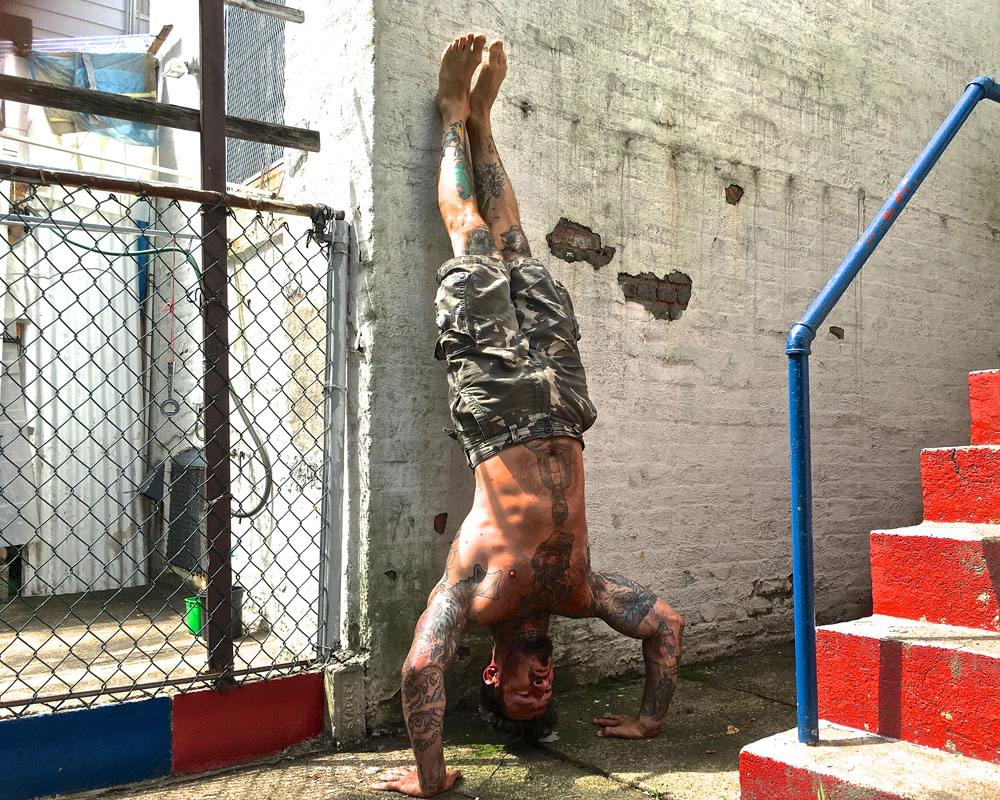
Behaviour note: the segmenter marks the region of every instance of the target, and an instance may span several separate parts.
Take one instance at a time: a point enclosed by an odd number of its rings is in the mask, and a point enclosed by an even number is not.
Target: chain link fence
[[[285,24],[283,20],[238,7],[225,6],[226,49],[226,102],[227,114],[244,118],[279,124],[284,124]],[[242,184],[260,173],[265,173],[283,157],[284,150],[280,146],[232,138],[227,138],[226,145],[227,181]],[[285,5],[284,0],[279,0],[278,5]]]
[[[336,446],[329,381],[337,334],[331,323],[332,270],[337,266],[325,219],[227,207],[228,373],[221,385],[228,386],[228,470],[219,470],[206,455],[218,431],[206,430],[206,409],[218,409],[220,398],[205,395],[206,373],[214,368],[204,344],[214,331],[206,324],[199,204],[170,199],[154,186],[135,194],[72,185],[0,164],[0,267],[4,276],[2,372],[0,376],[0,717],[92,704],[109,695],[120,700],[161,693],[171,686],[201,685],[306,669],[330,658],[323,580],[326,552],[327,498],[340,490],[327,456]],[[211,533],[205,482],[221,481],[233,515],[224,537]],[[209,644],[234,652],[222,671],[210,664]],[[210,555],[224,545],[227,551],[210,567]]]

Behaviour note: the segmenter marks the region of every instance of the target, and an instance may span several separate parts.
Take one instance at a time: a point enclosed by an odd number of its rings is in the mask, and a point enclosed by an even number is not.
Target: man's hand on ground
[[[595,719],[593,723],[602,729],[597,734],[602,737],[612,737],[632,739],[651,738],[659,734],[661,725],[658,721],[652,718],[624,715],[610,715],[603,718]]]
[[[382,773],[371,787],[376,790],[395,791],[414,797],[427,798],[448,790],[462,774],[460,769],[449,770],[445,772],[444,781],[439,787],[432,789],[421,789],[417,769],[393,768]]]

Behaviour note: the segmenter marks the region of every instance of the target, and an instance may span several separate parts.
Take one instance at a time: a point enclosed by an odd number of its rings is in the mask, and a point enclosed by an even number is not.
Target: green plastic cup
[[[184,624],[191,634],[200,637],[204,624],[205,610],[204,595],[185,598],[185,605]]]

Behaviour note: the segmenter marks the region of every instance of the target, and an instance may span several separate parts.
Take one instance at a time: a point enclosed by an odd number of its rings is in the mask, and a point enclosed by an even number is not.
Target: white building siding
[[[13,0],[5,5],[5,12],[30,18],[33,23],[33,39],[72,38],[118,34],[129,32],[128,20],[129,0],[61,0],[56,3],[39,0]]]

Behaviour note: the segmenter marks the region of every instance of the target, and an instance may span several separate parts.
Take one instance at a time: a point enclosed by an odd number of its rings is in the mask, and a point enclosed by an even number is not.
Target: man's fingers
[[[609,716],[593,720],[594,724],[600,726],[608,726],[621,724],[625,720],[629,718],[623,715],[611,715]]]

